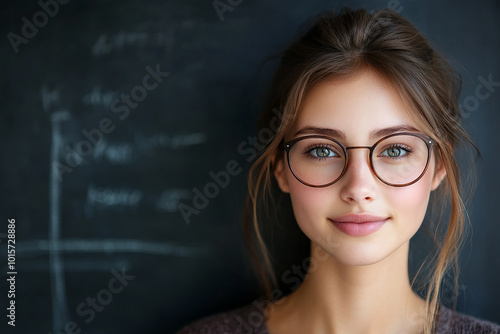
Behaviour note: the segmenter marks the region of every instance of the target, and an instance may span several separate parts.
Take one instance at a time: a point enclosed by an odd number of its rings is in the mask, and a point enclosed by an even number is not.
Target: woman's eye
[[[318,147],[312,150],[311,149],[311,154],[316,157],[321,158],[332,157],[337,155],[331,149],[324,147]]]
[[[409,151],[401,147],[396,147],[391,147],[387,149],[382,152],[381,156],[386,156],[392,158],[396,158],[401,157],[407,154],[408,154]]]

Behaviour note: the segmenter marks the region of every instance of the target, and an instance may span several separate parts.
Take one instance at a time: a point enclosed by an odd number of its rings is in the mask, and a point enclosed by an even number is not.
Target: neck
[[[418,333],[421,329],[425,304],[410,288],[407,266],[408,254],[408,242],[383,260],[375,264],[361,266],[343,265],[330,256],[322,261],[316,261],[317,266],[311,268],[299,289],[286,298],[277,313],[277,317],[288,315],[292,319],[294,313],[302,324],[306,323],[309,329],[305,332],[320,333]],[[317,246],[313,243],[311,254],[318,254]]]

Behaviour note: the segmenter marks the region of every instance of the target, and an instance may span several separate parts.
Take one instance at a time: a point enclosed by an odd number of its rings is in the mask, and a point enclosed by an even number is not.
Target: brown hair
[[[412,110],[412,116],[425,133],[433,137],[437,143],[437,156],[446,168],[446,178],[439,188],[440,194],[433,193],[431,203],[442,199],[440,208],[441,214],[434,222],[436,252],[432,254],[427,263],[432,263],[433,269],[428,277],[424,280],[427,284],[425,333],[431,333],[438,315],[441,287],[445,274],[451,269],[458,272],[458,254],[464,232],[464,205],[460,194],[461,184],[458,166],[454,154],[456,147],[463,141],[472,143],[460,124],[460,114],[458,106],[458,97],[460,89],[460,80],[447,61],[434,50],[426,39],[405,19],[394,11],[386,9],[373,13],[362,10],[343,9],[340,13],[328,13],[320,17],[308,32],[295,42],[283,53],[280,64],[270,88],[266,106],[260,121],[260,128],[268,128],[277,116],[279,125],[273,137],[250,169],[248,180],[249,191],[244,222],[246,240],[268,296],[272,288],[277,286],[265,231],[269,226],[263,226],[263,220],[278,221],[291,212],[285,196],[283,202],[276,202],[275,198],[282,196],[273,177],[273,161],[280,149],[279,145],[299,113],[305,95],[316,84],[326,79],[343,77],[365,68],[373,69],[390,80]],[[450,202],[449,219],[446,225],[439,227],[446,204]],[[443,238],[437,234],[443,230]]]

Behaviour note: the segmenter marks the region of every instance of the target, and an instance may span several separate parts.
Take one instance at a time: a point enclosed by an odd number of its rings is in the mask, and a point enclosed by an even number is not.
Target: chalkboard
[[[457,67],[465,79],[461,103],[466,125],[482,152],[481,172],[476,195],[468,208],[474,232],[462,255],[464,262],[458,309],[500,323],[499,297],[500,246],[495,240],[500,231],[498,153],[500,123],[499,104],[500,9],[494,0],[467,3],[400,0],[380,1],[245,1],[241,0],[197,1],[101,1],[93,3],[74,0],[2,2],[0,25],[4,36],[0,47],[2,96],[0,100],[1,170],[1,287],[2,333],[173,333],[183,325],[199,317],[251,302],[257,296],[258,286],[244,248],[240,220],[245,194],[245,177],[253,159],[257,120],[263,95],[278,61],[275,56],[301,31],[301,26],[320,11],[348,6],[375,9],[391,7],[410,19]],[[15,256],[7,257],[8,241],[15,237]],[[11,300],[15,301],[14,318],[5,317],[11,313]]]

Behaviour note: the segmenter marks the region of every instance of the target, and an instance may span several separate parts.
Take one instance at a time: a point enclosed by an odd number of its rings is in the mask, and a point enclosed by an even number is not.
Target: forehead
[[[325,81],[313,87],[306,95],[297,119],[292,129],[292,135],[306,127],[329,128],[345,132],[347,139],[366,141],[371,133],[377,130],[402,125],[410,126],[418,129],[416,122],[412,120],[411,114],[407,105],[391,82],[374,71],[366,70],[342,79]]]

